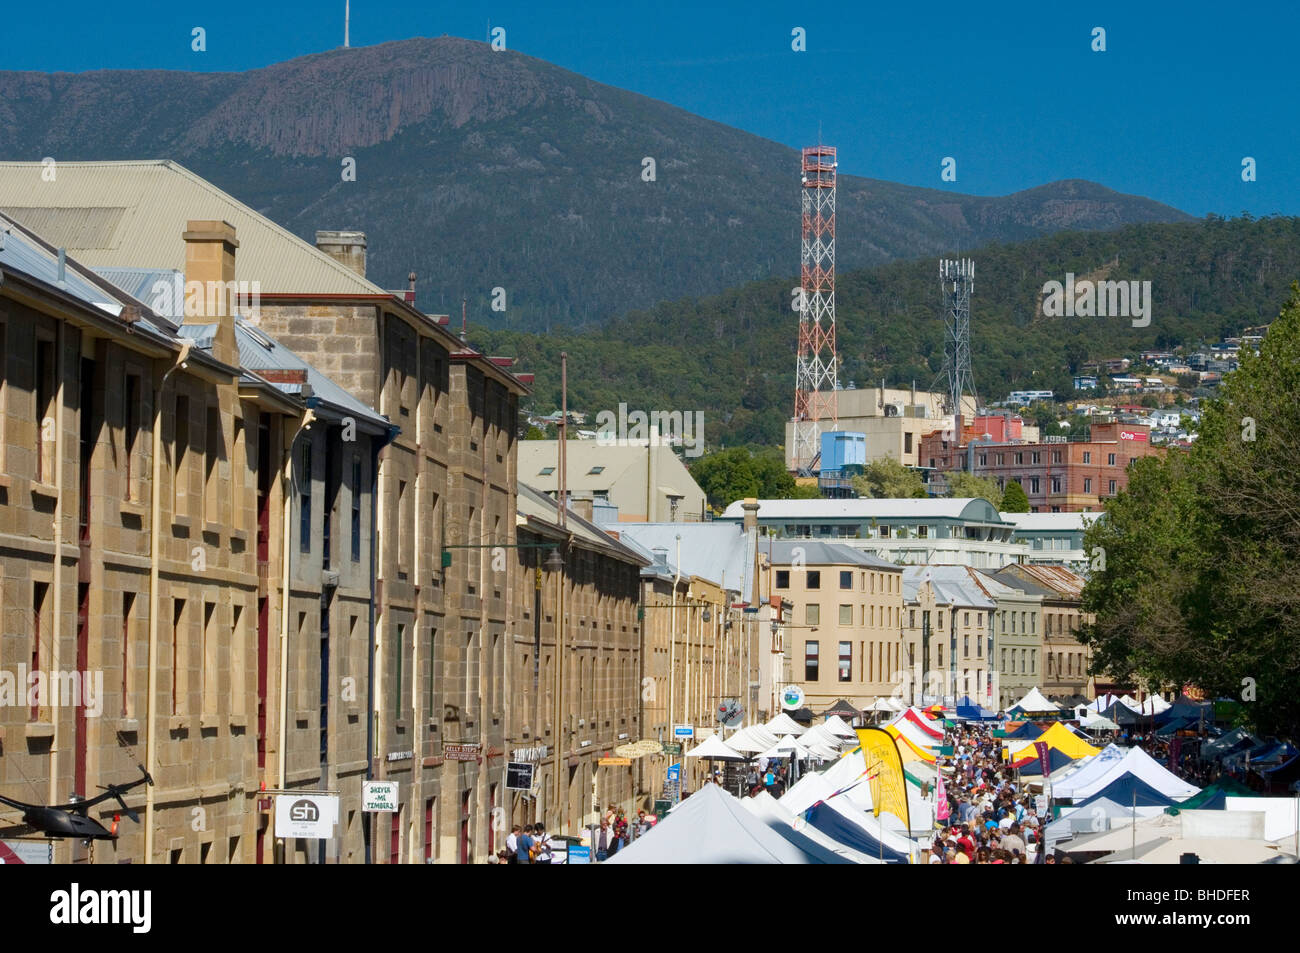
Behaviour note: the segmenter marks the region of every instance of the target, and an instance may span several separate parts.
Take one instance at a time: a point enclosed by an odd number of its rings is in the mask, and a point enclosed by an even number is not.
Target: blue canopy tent
[[[1172,799],[1133,774],[1126,774],[1085,800],[1073,806],[1078,807],[1086,807],[1103,798],[1125,806],[1133,805],[1136,797],[1136,805],[1142,807],[1168,807],[1178,804],[1176,800]]]
[[[956,706],[956,716],[961,719],[975,721],[995,721],[999,719],[997,714],[981,707],[967,696],[963,696]]]
[[[1023,750],[1020,754],[1032,757],[1032,761],[1018,770],[1022,778],[1042,776],[1041,762],[1033,748]],[[1054,772],[1075,760],[1056,748],[1049,748],[1049,772]]]
[[[808,823],[836,841],[872,857],[879,857],[888,863],[909,864],[909,854],[883,845],[881,841],[861,826],[843,815],[840,811],[824,802],[819,802],[808,809],[805,813]]]
[[[1207,728],[1214,723],[1214,712],[1212,703],[1200,703],[1184,696],[1179,696],[1169,708],[1155,716],[1155,725],[1160,726],[1178,718],[1186,718],[1198,724],[1202,724]]]
[[[1043,729],[1032,722],[1025,722],[1013,731],[1007,733],[1005,738],[1020,740],[1033,740],[1039,738],[1043,733]]]

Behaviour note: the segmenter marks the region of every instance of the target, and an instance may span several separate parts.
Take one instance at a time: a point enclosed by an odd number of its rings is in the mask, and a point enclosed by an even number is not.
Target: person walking
[[[534,840],[530,833],[533,828],[529,827],[521,832],[516,839],[516,853],[517,863],[522,864],[527,864],[532,863],[532,849],[534,845]]]
[[[613,841],[613,833],[606,818],[602,817],[600,827],[595,836],[593,846],[595,850],[597,862],[602,862],[608,859]]]

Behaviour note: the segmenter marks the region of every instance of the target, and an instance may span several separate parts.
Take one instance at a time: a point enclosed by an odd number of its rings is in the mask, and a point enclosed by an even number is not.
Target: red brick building
[[[1105,501],[1127,486],[1129,464],[1133,459],[1164,453],[1163,448],[1151,446],[1148,426],[1112,422],[1092,424],[1087,442],[1041,442],[1037,443],[975,442],[977,428],[963,428],[959,446],[945,440],[941,430],[922,437],[920,458],[924,466],[941,472],[969,470],[979,476],[994,478],[1003,490],[1011,481],[1018,481],[1028,497],[1032,512],[1087,512],[1103,510]]]

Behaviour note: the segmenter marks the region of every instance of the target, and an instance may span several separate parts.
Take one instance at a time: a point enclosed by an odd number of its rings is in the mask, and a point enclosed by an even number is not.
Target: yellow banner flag
[[[882,811],[886,811],[903,820],[906,831],[911,829],[903,764],[895,739],[886,731],[879,728],[871,727],[856,729],[868,774],[873,804],[873,814],[878,817]]]

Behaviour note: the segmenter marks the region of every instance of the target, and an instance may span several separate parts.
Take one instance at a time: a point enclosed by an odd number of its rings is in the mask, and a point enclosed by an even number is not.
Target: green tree
[[[523,435],[523,440],[542,440],[547,439],[547,435],[543,429],[529,423]]]
[[[1122,679],[1137,674],[1161,684],[1195,684],[1212,695],[1241,700],[1246,718],[1259,730],[1293,736],[1300,726],[1300,625],[1300,480],[1300,401],[1300,285],[1293,285],[1289,299],[1255,355],[1243,352],[1240,369],[1224,379],[1219,397],[1208,404],[1192,450],[1136,462],[1127,489],[1108,505],[1106,519],[1088,528],[1084,547],[1105,559],[1085,587],[1083,608],[1097,617],[1080,635],[1094,649],[1094,668]]]
[[[906,467],[900,462],[891,458],[883,458],[867,465],[861,474],[852,478],[853,489],[860,497],[879,498],[918,498],[926,496],[925,486],[918,471]]]
[[[736,500],[759,496],[760,484],[750,451],[741,446],[708,453],[696,460],[689,468],[692,477],[705,493],[710,505],[717,509],[722,509]]]
[[[1006,487],[1001,500],[999,508],[1001,512],[1014,513],[1025,513],[1030,511],[1030,504],[1024,489],[1018,481],[1012,480]]]
[[[1000,505],[1003,495],[994,478],[983,477],[964,471],[946,473],[949,490],[948,494],[949,498],[985,498],[996,508]]]

